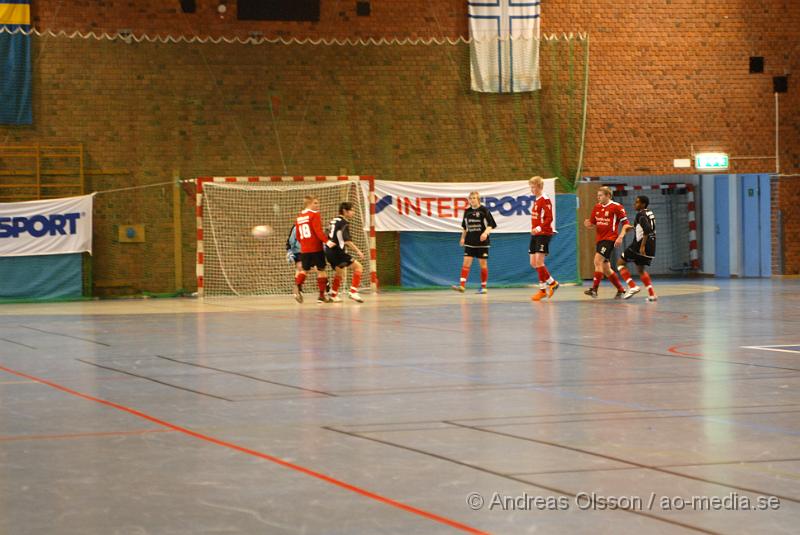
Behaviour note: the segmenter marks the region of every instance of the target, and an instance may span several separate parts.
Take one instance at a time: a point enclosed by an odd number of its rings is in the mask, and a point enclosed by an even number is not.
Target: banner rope
[[[415,38],[407,37],[402,38],[392,37],[347,39],[331,38],[287,38],[281,37],[269,38],[261,36],[240,37],[185,36],[136,34],[132,32],[97,33],[93,31],[83,33],[77,30],[71,32],[47,30],[0,27],[0,33],[19,34],[74,39],[87,39],[131,42],[169,43],[178,44],[183,43],[242,44],[259,45],[264,44],[344,46],[417,46],[469,44],[478,40],[461,36],[456,38],[444,37]],[[585,41],[588,37],[588,33],[562,33],[558,34],[543,35],[542,40],[551,41]]]

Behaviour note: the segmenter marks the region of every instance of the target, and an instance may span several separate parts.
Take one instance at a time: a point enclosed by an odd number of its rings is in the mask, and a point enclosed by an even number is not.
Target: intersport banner
[[[0,203],[0,257],[49,255],[85,252],[92,253],[92,217],[93,195],[48,200],[11,203]]]
[[[531,207],[534,200],[528,181],[445,183],[387,181],[375,180],[376,205],[375,210],[375,231],[460,232],[464,212],[469,206],[468,196],[470,191],[478,191],[482,202],[491,212],[497,224],[496,233],[529,233],[531,229]],[[544,193],[552,199],[555,213],[555,179],[545,179]]]

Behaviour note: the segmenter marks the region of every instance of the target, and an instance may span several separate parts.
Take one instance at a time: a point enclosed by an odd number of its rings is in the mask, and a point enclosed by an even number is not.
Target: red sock
[[[296,285],[301,286],[305,281],[306,277],[306,273],[305,272],[301,272],[296,275],[295,279]]]
[[[634,288],[636,285],[628,269],[624,266],[619,266],[619,273],[626,282],[630,288]]]
[[[616,273],[612,272],[611,274],[607,276],[608,280],[616,287],[619,292],[624,292],[625,290],[620,281]]]
[[[351,292],[357,292],[361,282],[362,272],[355,271],[352,278]]]
[[[481,285],[484,289],[487,285],[488,277],[488,267],[484,268],[481,268],[481,274],[480,272],[481,280]]]
[[[468,267],[462,267],[461,271],[460,282],[460,286],[464,287],[466,283],[467,278],[469,274],[470,268]]]
[[[594,272],[593,279],[593,290],[597,290],[600,284],[601,278],[602,280],[603,274],[600,272]]]
[[[641,278],[643,283],[644,283],[648,290],[649,295],[651,296],[655,296],[655,293],[652,285],[652,281],[649,275],[650,274],[646,272],[642,274]]]
[[[333,295],[339,294],[338,293],[341,282],[341,276],[337,275],[335,275],[333,280],[332,287],[332,291]]]
[[[539,281],[542,283],[546,282],[549,277],[549,274],[546,268],[547,267],[542,266],[535,269],[537,270],[539,277]]]
[[[318,276],[317,281],[319,290],[319,294],[320,296],[324,296],[326,289],[327,281],[327,277],[322,276]]]

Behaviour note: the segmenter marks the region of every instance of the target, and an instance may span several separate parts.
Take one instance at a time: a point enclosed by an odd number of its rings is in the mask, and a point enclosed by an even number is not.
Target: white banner
[[[77,253],[87,251],[92,254],[92,207],[93,195],[82,196],[50,200],[12,203],[0,203],[0,257]]]
[[[498,93],[536,91],[541,88],[539,68],[540,18],[541,1],[537,0],[475,0],[468,2],[468,10],[470,37],[471,71],[471,86],[473,91]]]
[[[468,197],[470,191],[478,191],[481,196],[481,201],[491,212],[497,224],[496,233],[529,233],[531,229],[531,207],[534,200],[528,181],[445,183],[381,181],[375,180],[375,231],[405,231],[460,232],[464,210],[469,207]],[[545,179],[544,193],[552,199],[555,214],[555,179]]]

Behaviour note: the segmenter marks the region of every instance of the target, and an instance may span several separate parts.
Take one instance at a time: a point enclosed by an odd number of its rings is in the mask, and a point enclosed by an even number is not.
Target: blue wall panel
[[[718,277],[730,277],[730,234],[729,211],[729,177],[726,175],[716,175],[714,185],[714,201],[715,215],[714,219],[715,229],[715,275]]]
[[[78,298],[82,297],[82,253],[69,254],[0,258],[0,300],[7,299],[21,299],[44,300]]]
[[[742,275],[746,277],[760,277],[760,234],[759,225],[760,221],[759,214],[760,205],[759,200],[759,175],[740,175],[740,198],[741,214],[740,227],[733,232],[734,239],[740,239],[743,264]]]
[[[411,288],[416,288],[457,284],[463,259],[463,248],[458,245],[458,233],[426,232],[400,232],[400,250],[401,286]],[[528,250],[530,235],[526,234],[492,234],[489,263],[489,286],[517,286],[537,283],[538,279],[530,264]],[[578,280],[577,259],[577,231],[576,222],[577,196],[568,194],[556,195],[556,227],[559,233],[551,240],[550,253],[546,263],[553,276],[559,280],[572,282]],[[480,271],[477,260],[474,260],[467,284],[478,287],[480,283]]]
[[[769,175],[763,174],[759,176],[760,208],[760,243],[761,247],[760,256],[760,273],[761,277],[771,277],[772,273],[772,240],[771,217],[772,213],[771,198],[771,184]]]

